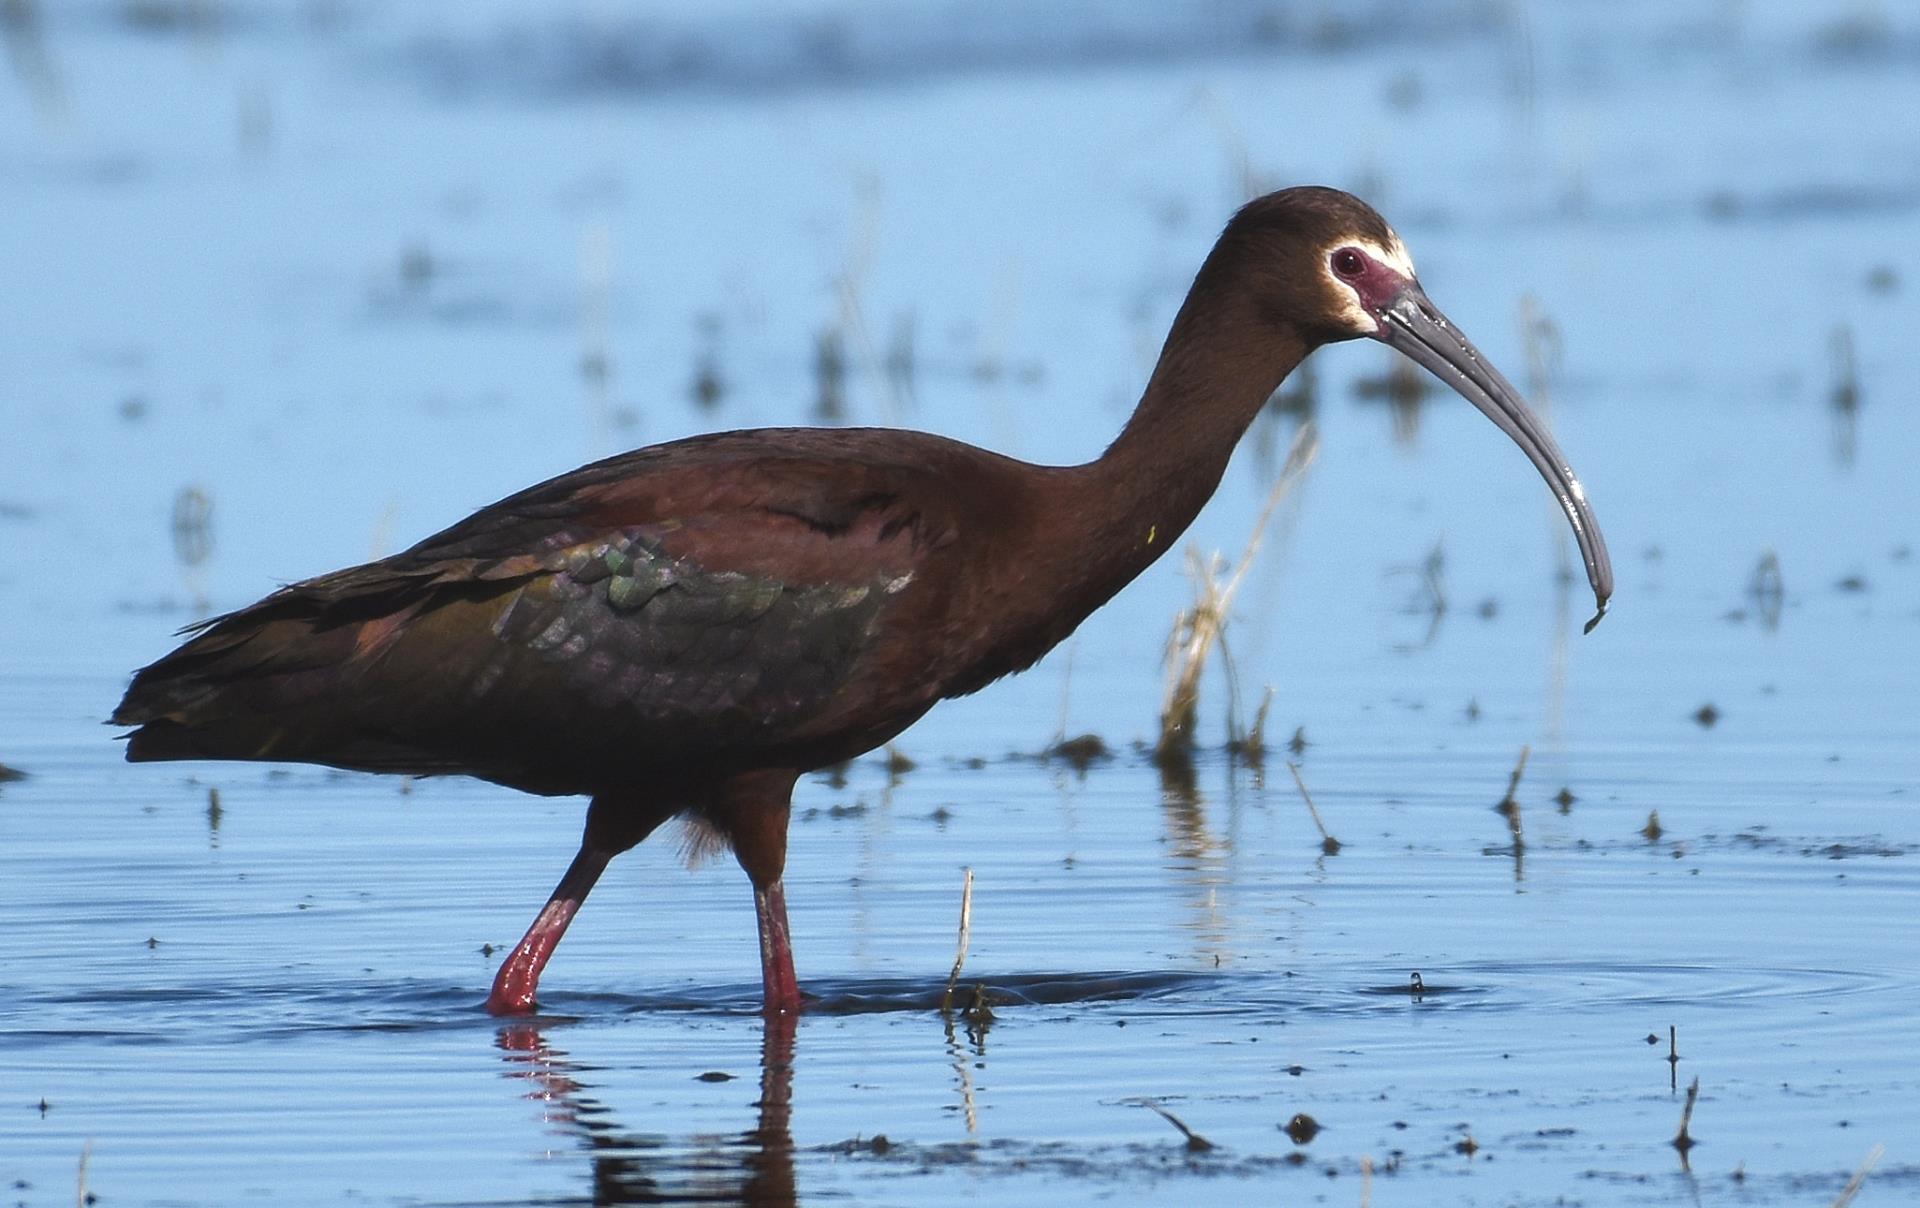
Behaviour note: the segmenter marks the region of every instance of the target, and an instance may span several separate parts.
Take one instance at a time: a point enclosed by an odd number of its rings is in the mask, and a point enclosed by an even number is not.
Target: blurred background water
[[[1915,513],[1920,19],[1893,3],[1023,3],[569,4],[6,0],[0,7],[0,764],[27,774],[0,787],[0,1172],[9,1202],[221,1203],[243,1200],[486,1203],[1292,1197],[1338,1203],[1831,1203],[1875,1144],[1886,1150],[1856,1202],[1905,1203],[1919,1186],[1914,668],[1920,649]],[[1191,779],[1150,760],[1173,616],[1194,600],[1183,553],[1166,559],[1033,672],[936,711],[882,757],[802,785],[788,878],[802,983],[824,1000],[790,1038],[761,1030],[747,887],[729,862],[689,873],[666,840],[623,857],[554,961],[539,1024],[503,1028],[480,1012],[494,946],[514,940],[573,851],[581,808],[464,781],[411,782],[252,765],[127,768],[101,719],[177,627],[294,579],[397,550],[482,504],[595,456],[713,428],[796,423],[910,424],[1043,462],[1095,456],[1129,412],[1194,269],[1235,205],[1301,181],[1356,189],[1397,224],[1432,295],[1541,406],[1589,487],[1621,571],[1614,613],[1589,637],[1557,511],[1526,462],[1472,408],[1401,375],[1374,344],[1323,350],[1255,427],[1190,545],[1237,559],[1303,422],[1318,444],[1256,553],[1204,689]],[[979,876],[967,978],[998,1004],[993,1019],[939,1015],[964,865]],[[1272,687],[1262,764],[1224,750]],[[1284,760],[1295,759],[1341,851],[1327,856]],[[1110,752],[1082,770],[1043,751],[1084,733]],[[1140,1099],[1156,1100],[1215,1145],[1198,1151]],[[1694,1150],[1670,1146],[1695,1076]],[[1496,814],[1522,746],[1532,751],[1509,812]],[[1301,1143],[1279,1127],[1300,1112],[1327,1128]]]

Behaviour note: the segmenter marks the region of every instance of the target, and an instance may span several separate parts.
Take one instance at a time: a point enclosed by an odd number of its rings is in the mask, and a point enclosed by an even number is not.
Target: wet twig
[[[1691,1148],[1697,1143],[1690,1134],[1690,1123],[1699,1094],[1699,1080],[1697,1076],[1689,1086],[1678,1131],[1670,1143],[1678,1150],[1684,1164]]]
[[[1185,1136],[1187,1149],[1192,1152],[1203,1152],[1215,1148],[1215,1144],[1196,1132],[1177,1116],[1152,1099],[1143,1096],[1126,1101],[1150,1109],[1165,1119],[1175,1127]]]
[[[1516,883],[1522,879],[1525,844],[1522,822],[1522,812],[1517,797],[1517,790],[1530,755],[1530,746],[1523,746],[1518,759],[1510,777],[1505,796],[1494,808],[1508,824],[1511,838],[1511,851],[1515,864]]]
[[[1315,824],[1322,836],[1322,850],[1324,854],[1330,855],[1337,854],[1343,845],[1329,833],[1306,786],[1296,763],[1288,760],[1287,766],[1294,780]]]

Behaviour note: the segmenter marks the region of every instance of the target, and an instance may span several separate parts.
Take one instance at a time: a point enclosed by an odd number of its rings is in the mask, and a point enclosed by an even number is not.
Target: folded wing
[[[184,646],[137,674],[113,721],[131,726],[129,759],[284,759],[375,771],[473,774],[540,793],[584,792],[632,776],[803,744],[832,722],[841,692],[870,658],[883,621],[926,562],[951,540],[954,519],[929,502],[913,459],[890,455],[819,457],[790,433],[742,433],[642,451],[584,468],[507,499],[394,557],[292,585],[243,610],[206,622]]]

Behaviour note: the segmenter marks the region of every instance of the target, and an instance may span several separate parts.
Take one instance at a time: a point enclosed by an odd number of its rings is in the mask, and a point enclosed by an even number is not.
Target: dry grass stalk
[[[963,889],[957,943],[956,957],[943,996],[941,1009],[943,1013],[951,1012],[956,985],[961,974],[970,943],[971,919],[971,907],[974,877],[973,870],[969,867],[964,870]]]
[[[1830,396],[1833,422],[1833,460],[1841,467],[1850,467],[1854,462],[1858,437],[1857,417],[1861,396],[1852,332],[1848,325],[1842,324],[1834,329],[1831,341],[1834,380]]]
[[[1530,744],[1523,746],[1511,775],[1508,787],[1502,805],[1511,805],[1515,803],[1517,788],[1523,776],[1526,765],[1530,756]]]
[[[1224,560],[1216,553],[1203,560],[1197,549],[1188,550],[1188,568],[1195,585],[1196,599],[1193,607],[1176,615],[1165,658],[1168,669],[1168,683],[1161,713],[1161,730],[1157,753],[1164,757],[1192,749],[1201,676],[1213,647],[1223,636],[1228,606],[1233,593],[1230,581],[1223,584]]]
[[[1069,721],[1069,708],[1072,677],[1077,649],[1077,642],[1069,642],[1066,649],[1065,660],[1062,678],[1060,703],[1058,723],[1052,745],[1056,749],[1067,740],[1067,728]]]
[[[1494,809],[1505,818],[1509,826],[1515,858],[1519,859],[1524,847],[1524,840],[1520,806],[1516,794],[1530,755],[1530,745],[1523,747],[1511,775],[1505,796]]]
[[[1559,370],[1563,349],[1563,340],[1557,323],[1546,314],[1538,299],[1530,293],[1523,296],[1520,302],[1520,323],[1528,368],[1528,395],[1536,410],[1543,412],[1551,407],[1551,384]]]
[[[1884,1154],[1884,1145],[1876,1143],[1868,1153],[1860,1166],[1833,1202],[1830,1208],[1844,1208],[1852,1202],[1863,1186],[1868,1175]]]
[[[1849,412],[1858,407],[1860,396],[1859,378],[1852,331],[1849,325],[1841,324],[1834,328],[1830,340],[1831,356],[1833,369],[1832,404],[1836,411]]]
[[[1197,549],[1189,549],[1188,566],[1197,591],[1194,606],[1177,614],[1165,653],[1169,679],[1161,713],[1161,731],[1156,753],[1162,757],[1183,755],[1192,748],[1200,681],[1207,660],[1216,644],[1222,644],[1232,602],[1262,542],[1269,521],[1278,505],[1309,468],[1318,450],[1317,427],[1310,422],[1299,426],[1282,469],[1254,525],[1239,561],[1228,574],[1226,562],[1218,553],[1202,558]]]
[[[822,423],[842,423],[846,417],[845,394],[846,361],[840,328],[827,328],[816,336],[814,365],[816,386],[815,417]]]
[[[1261,702],[1255,712],[1251,725],[1244,730],[1240,729],[1234,718],[1231,697],[1229,703],[1229,750],[1245,763],[1257,769],[1263,765],[1265,753],[1264,730],[1274,696],[1274,688],[1269,684],[1265,689]],[[1237,697],[1237,691],[1231,695]]]
[[[1438,542],[1420,564],[1389,567],[1389,575],[1412,575],[1419,581],[1418,593],[1405,604],[1403,611],[1409,615],[1426,616],[1429,622],[1424,633],[1417,641],[1396,643],[1395,649],[1404,652],[1423,650],[1433,643],[1450,608],[1445,579],[1445,558],[1443,542]]]
[[[1531,293],[1521,298],[1519,319],[1528,370],[1528,396],[1536,412],[1550,421],[1553,409],[1552,384],[1560,369],[1564,345],[1559,327]],[[1559,581],[1570,582],[1573,572],[1570,543],[1562,524],[1557,504],[1549,504],[1549,528],[1552,533]]]
[[[882,190],[878,179],[869,175],[856,180],[859,211],[843,269],[836,279],[838,312],[835,330],[836,353],[841,332],[851,341],[859,368],[870,379],[878,396],[884,400],[888,422],[900,423],[908,406],[912,362],[911,331],[908,327],[903,353],[900,333],[896,329],[894,349],[883,359],[872,337],[865,310],[865,289],[878,248]],[[845,361],[843,357],[836,387],[844,380]],[[835,389],[834,403],[843,402],[843,391]]]
[[[1776,553],[1769,548],[1760,556],[1749,579],[1746,593],[1763,627],[1770,631],[1778,629],[1784,604],[1784,584],[1782,571]]]
[[[585,382],[589,452],[598,455],[610,441],[613,423],[607,384],[611,373],[611,332],[615,273],[611,223],[604,216],[590,221],[582,233],[581,257],[582,375]]]
[[[1254,167],[1247,141],[1230,108],[1224,104],[1211,88],[1202,87],[1195,93],[1194,101],[1212,126],[1228,159],[1232,178],[1243,199],[1250,200],[1278,188],[1276,181]]]

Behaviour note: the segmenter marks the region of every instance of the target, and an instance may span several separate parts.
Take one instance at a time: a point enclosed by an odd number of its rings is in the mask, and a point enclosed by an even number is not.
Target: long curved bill
[[[1543,424],[1508,381],[1432,303],[1416,282],[1409,282],[1383,308],[1378,338],[1419,364],[1472,403],[1519,445],[1549,485],[1572,527],[1598,609],[1583,631],[1589,633],[1605,614],[1613,591],[1613,574],[1607,548],[1580,481]]]

